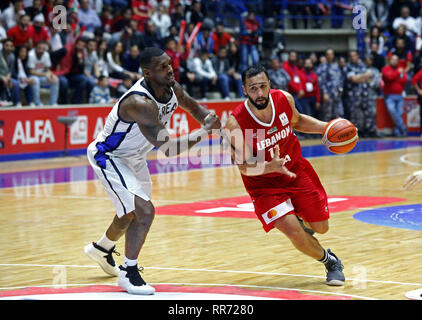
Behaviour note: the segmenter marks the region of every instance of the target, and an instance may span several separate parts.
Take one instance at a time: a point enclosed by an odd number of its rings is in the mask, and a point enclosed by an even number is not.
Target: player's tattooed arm
[[[166,142],[167,142],[170,136],[166,128],[159,120],[159,114],[157,106],[155,102],[145,97],[138,95],[130,95],[121,102],[118,112],[119,112],[119,116],[123,121],[130,122],[136,122],[142,133],[150,143],[159,148]]]
[[[195,100],[181,87],[179,83],[176,82],[173,89],[177,97],[179,103],[181,107],[189,113],[195,119],[200,123],[203,124],[205,119],[210,112],[208,109],[202,106]]]
[[[214,115],[206,117],[203,128],[189,134],[175,138],[171,138],[170,134],[165,126],[159,120],[158,108],[155,102],[145,97],[137,95],[131,95],[123,100],[120,104],[119,112],[119,116],[123,121],[130,122],[136,122],[140,130],[148,141],[167,156],[175,156],[189,149],[199,142],[203,138],[207,136],[211,130],[215,128],[218,118]]]

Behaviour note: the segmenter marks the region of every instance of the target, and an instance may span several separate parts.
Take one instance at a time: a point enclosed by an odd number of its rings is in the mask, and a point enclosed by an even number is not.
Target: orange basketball
[[[357,128],[348,120],[340,118],[331,120],[325,127],[322,140],[327,149],[334,153],[339,154],[343,154],[351,151],[355,146],[358,140],[358,135]]]

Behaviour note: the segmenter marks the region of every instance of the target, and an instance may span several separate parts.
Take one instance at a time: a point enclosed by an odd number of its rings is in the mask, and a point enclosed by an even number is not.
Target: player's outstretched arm
[[[121,102],[119,110],[119,117],[128,122],[136,122],[140,130],[147,140],[153,145],[167,156],[175,156],[191,148],[203,138],[209,135],[213,129],[218,129],[220,125],[218,118],[213,114],[207,115],[204,120],[204,126],[200,129],[187,135],[172,139],[167,129],[159,120],[158,108],[155,102],[145,97],[137,95],[131,95]]]
[[[410,190],[414,188],[418,183],[422,182],[422,170],[418,171],[416,171],[414,172],[406,178],[403,184],[403,188],[407,190]]]
[[[291,122],[292,128],[298,131],[306,133],[323,134],[324,129],[327,123],[319,120],[313,117],[303,114],[299,113],[299,112],[295,106],[295,102],[293,97],[287,92],[283,91],[287,98],[293,111]]]
[[[195,100],[181,87],[179,83],[176,82],[173,88],[177,98],[180,106],[185,110],[195,119],[200,123],[203,124],[205,119],[210,112],[209,110],[202,106]],[[221,125],[220,126],[218,129],[220,129]]]

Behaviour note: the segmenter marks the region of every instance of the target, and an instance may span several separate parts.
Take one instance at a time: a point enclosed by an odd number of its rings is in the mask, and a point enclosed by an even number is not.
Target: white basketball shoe
[[[119,266],[118,285],[125,289],[128,293],[132,294],[143,295],[153,295],[156,289],[149,285],[144,281],[139,272],[137,265],[133,266],[126,266],[128,267]]]
[[[114,253],[118,256],[121,254],[115,251],[115,246],[108,251],[95,243],[93,242],[84,247],[84,251],[87,256],[94,261],[98,263],[104,272],[112,276],[118,276],[119,270],[111,254]]]

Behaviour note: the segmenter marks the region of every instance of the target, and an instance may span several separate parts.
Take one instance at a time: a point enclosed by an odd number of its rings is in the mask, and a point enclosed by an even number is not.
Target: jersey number
[[[279,153],[280,148],[279,150],[279,145],[275,145],[274,147],[270,148],[269,149],[270,154],[271,158],[274,158],[276,149]],[[287,153],[285,157],[284,156],[284,161],[283,165],[290,161],[291,161],[291,159],[289,155]]]

